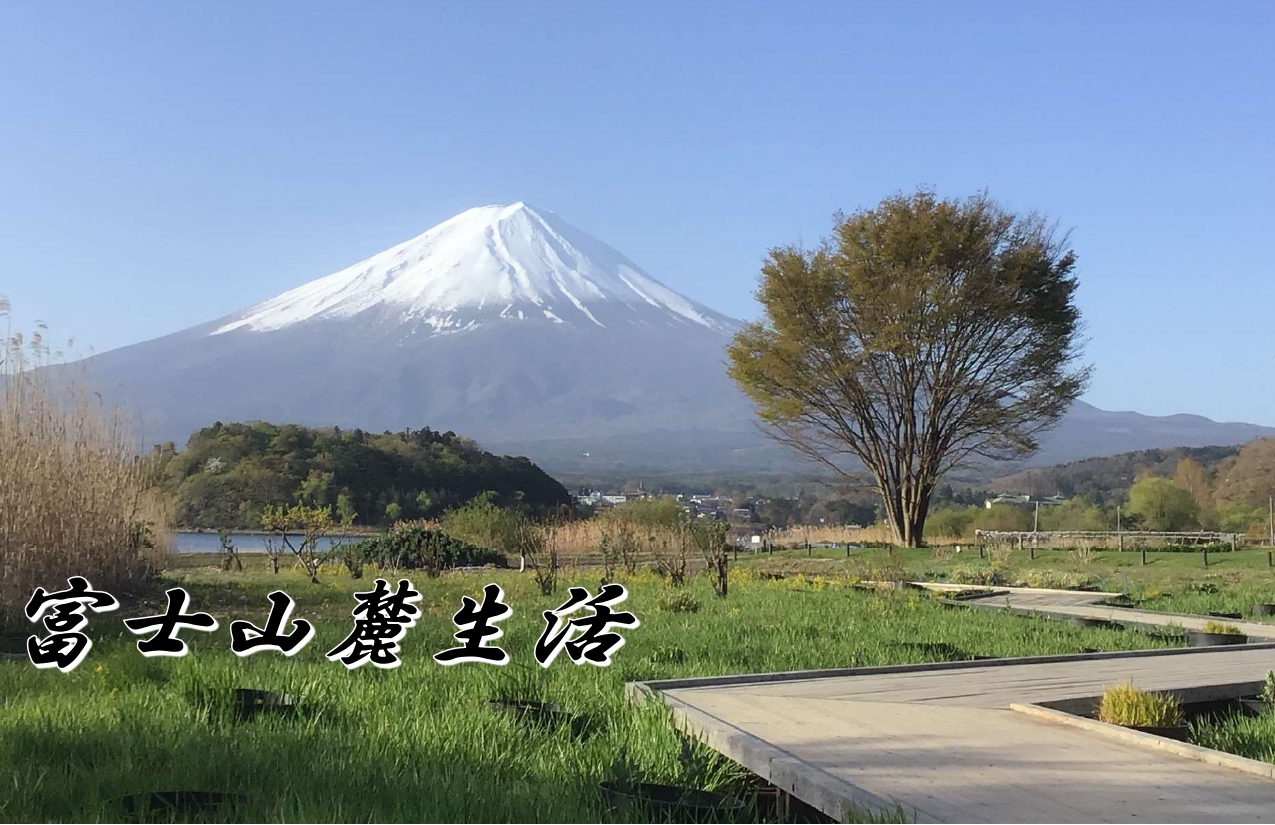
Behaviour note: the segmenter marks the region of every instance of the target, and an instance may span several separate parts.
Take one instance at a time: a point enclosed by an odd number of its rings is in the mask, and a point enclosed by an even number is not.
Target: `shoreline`
[[[216,536],[220,531],[214,528],[197,528],[175,527],[165,531],[172,534],[203,534]],[[334,536],[337,537],[372,537],[380,534],[381,530],[369,528],[359,528]],[[258,535],[263,536],[274,535],[274,532],[258,529],[243,529],[238,528],[227,531],[232,535]],[[301,533],[288,532],[288,536],[299,535]]]

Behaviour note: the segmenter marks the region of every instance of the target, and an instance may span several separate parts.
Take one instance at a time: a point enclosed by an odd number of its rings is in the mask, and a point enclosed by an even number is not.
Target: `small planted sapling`
[[[263,528],[272,534],[267,540],[267,549],[270,554],[274,571],[278,573],[278,558],[284,548],[294,553],[313,582],[317,584],[319,568],[333,555],[332,551],[321,553],[318,548],[321,541],[337,532],[338,524],[333,520],[330,508],[325,506],[312,507],[300,504],[291,506],[286,505],[268,506],[263,509],[261,519]],[[292,539],[299,535],[299,542],[294,545]]]

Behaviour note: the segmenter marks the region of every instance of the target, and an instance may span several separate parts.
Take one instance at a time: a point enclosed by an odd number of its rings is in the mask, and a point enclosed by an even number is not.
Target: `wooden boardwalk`
[[[761,674],[730,679],[674,680],[635,687],[662,696],[680,723],[716,749],[841,822],[857,810],[901,807],[906,817],[924,822],[1262,822],[1275,820],[1275,781],[1038,719],[1010,709],[1010,704],[1048,702],[1096,695],[1121,680],[1132,679],[1141,689],[1194,691],[1193,699],[1209,698],[1208,686],[1241,684],[1252,691],[1275,665],[1275,643],[1235,647],[903,666],[805,674]],[[1035,604],[1050,611],[1112,610],[1079,602],[1085,594],[1018,593],[1009,594],[1011,606]],[[1164,623],[1163,614],[1151,614],[1147,623]]]
[[[1175,626],[1188,629],[1200,630],[1211,621],[1233,626],[1254,639],[1275,641],[1275,624],[1186,614],[1179,614],[1108,606],[1100,603],[1118,594],[1113,593],[1047,590],[1036,590],[1025,588],[993,588],[999,595],[970,600],[966,603],[973,607],[1007,609],[1023,612],[1036,612],[1061,616],[1078,616],[1114,621],[1147,627],[1164,627]],[[962,586],[917,582],[918,586],[934,590],[949,592],[984,589]]]

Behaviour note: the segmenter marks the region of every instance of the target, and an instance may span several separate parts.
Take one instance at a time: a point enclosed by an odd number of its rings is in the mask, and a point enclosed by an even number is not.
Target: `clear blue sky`
[[[1095,381],[1087,400],[1103,407],[1275,424],[1275,3],[951,3],[539,2],[357,3],[137,2],[123,3],[8,2],[0,6],[0,288],[13,303],[18,328],[43,318],[57,338],[74,337],[100,351],[204,322],[354,262],[473,205],[524,200],[550,209],[617,248],[674,288],[731,315],[756,317],[751,291],[767,247],[822,237],[836,209],[852,210],[922,184],[954,196],[986,189],[1012,208],[1045,210],[1073,230]]]

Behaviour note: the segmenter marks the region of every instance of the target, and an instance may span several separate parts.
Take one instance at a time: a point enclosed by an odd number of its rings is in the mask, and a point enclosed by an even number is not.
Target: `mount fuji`
[[[360,323],[397,326],[405,338],[473,330],[499,322],[544,322],[576,328],[640,326],[681,328],[693,324],[718,333],[731,333],[739,324],[683,297],[649,276],[624,256],[549,212],[520,202],[509,206],[488,206],[467,210],[418,236],[356,264],[243,311],[213,331],[214,336],[240,329],[268,333],[311,321],[359,318]]]
[[[617,251],[544,209],[517,204],[472,208],[395,247],[238,312],[167,336],[93,356],[88,367],[106,400],[132,412],[147,442],[171,440],[181,445],[194,430],[217,421],[257,420],[380,431],[428,427],[474,437],[487,449],[525,454],[554,470],[593,476],[715,471],[792,472],[804,465],[760,433],[749,402],[725,374],[725,346],[741,324],[671,290]],[[1155,417],[1105,411],[1078,402],[1047,438],[1031,464],[1059,462],[1138,449],[1233,444],[1275,433],[1273,429],[1188,416]]]
[[[619,252],[544,209],[519,203],[473,208],[372,257],[225,317],[157,339],[92,357],[89,370],[107,398],[133,413],[147,441],[173,440],[181,444],[191,432],[216,420],[261,420],[375,430],[428,427],[470,435],[488,447],[595,466],[615,463],[650,467],[725,450],[740,456],[774,448],[758,438],[750,405],[725,374],[725,346],[739,323],[669,289]]]

